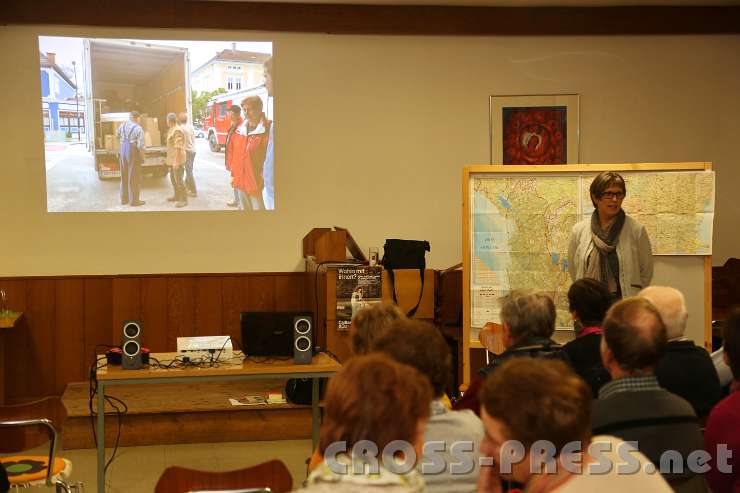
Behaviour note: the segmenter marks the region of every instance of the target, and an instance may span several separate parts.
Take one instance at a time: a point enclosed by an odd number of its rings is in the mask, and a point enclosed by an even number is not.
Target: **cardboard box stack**
[[[145,147],[157,147],[161,146],[161,136],[158,125],[158,119],[151,117],[142,118],[142,125],[144,129],[145,133]]]
[[[117,151],[120,149],[120,141],[118,137],[118,130],[123,122],[114,122],[112,126],[112,132],[104,135],[103,140],[104,148],[108,150]]]
[[[108,134],[104,136],[104,145],[105,149],[110,150],[116,151],[120,149],[120,141],[117,136],[117,134]]]

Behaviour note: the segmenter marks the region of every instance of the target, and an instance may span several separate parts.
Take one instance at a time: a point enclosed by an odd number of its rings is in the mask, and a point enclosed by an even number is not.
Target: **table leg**
[[[319,392],[319,384],[320,380],[317,376],[312,379],[312,441],[313,449],[315,450],[318,444],[320,423]]]
[[[104,383],[98,380],[97,395],[97,474],[97,493],[105,493],[105,444],[104,411]]]

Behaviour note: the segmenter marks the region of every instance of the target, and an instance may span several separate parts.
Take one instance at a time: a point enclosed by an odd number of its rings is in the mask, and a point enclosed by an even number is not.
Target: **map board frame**
[[[473,198],[470,193],[470,185],[471,175],[489,174],[501,176],[543,174],[569,174],[598,173],[604,171],[629,172],[651,172],[712,171],[712,162],[686,162],[682,163],[585,164],[571,165],[471,165],[463,168],[462,185],[463,208],[462,215],[463,283],[463,325],[462,330],[463,382],[467,385],[470,381],[471,350],[484,348],[478,340],[471,341],[471,256],[471,203]],[[711,279],[712,257],[708,255],[683,255],[679,256],[663,255],[654,257],[664,263],[668,270],[680,270],[682,274],[691,277],[692,283],[701,293],[703,312],[701,316],[703,332],[703,340],[694,341],[711,351]],[[698,260],[687,266],[686,257]]]

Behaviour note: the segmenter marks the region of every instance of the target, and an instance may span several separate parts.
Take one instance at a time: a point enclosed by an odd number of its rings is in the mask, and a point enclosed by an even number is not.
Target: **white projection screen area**
[[[231,211],[273,210],[275,206],[272,71],[273,42],[138,40],[40,36],[39,41],[40,69],[48,212]]]

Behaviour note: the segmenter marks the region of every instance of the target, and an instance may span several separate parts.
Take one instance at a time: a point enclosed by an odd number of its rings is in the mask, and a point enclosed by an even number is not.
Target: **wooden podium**
[[[321,265],[309,259],[306,263],[306,288],[315,316],[314,325],[316,329],[316,344],[331,351],[344,363],[351,355],[350,331],[338,329],[336,312],[337,308],[336,290],[337,280],[337,269],[344,265],[337,263]],[[407,312],[417,303],[421,286],[419,269],[400,269],[395,271],[395,282],[398,304],[402,311]],[[427,269],[424,273],[424,284],[422,298],[414,318],[433,322],[434,316],[435,275],[433,270]],[[382,302],[393,302],[393,295],[387,271],[383,270],[382,277]],[[354,266],[358,264],[347,264],[345,266]]]

